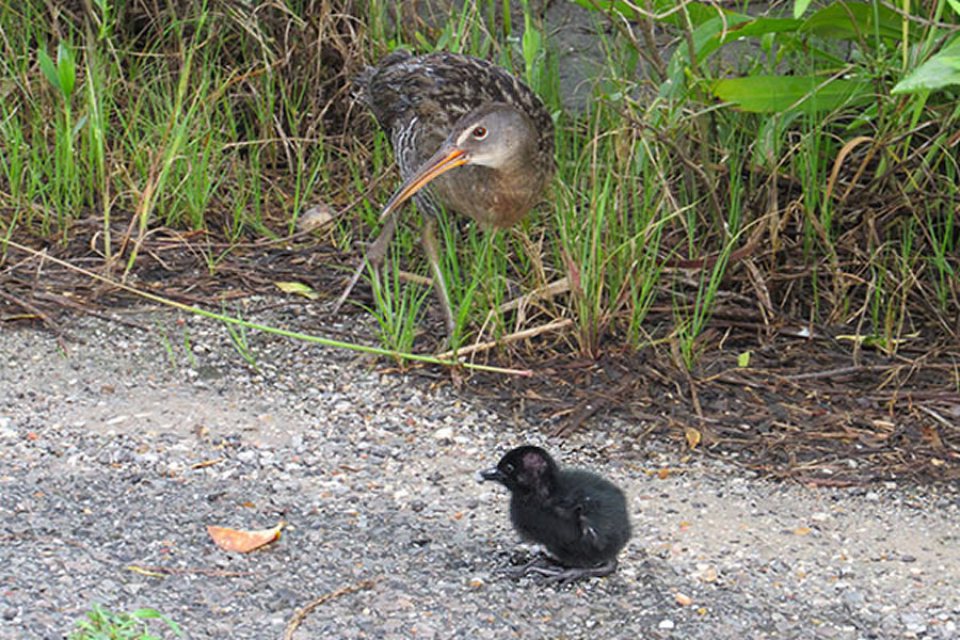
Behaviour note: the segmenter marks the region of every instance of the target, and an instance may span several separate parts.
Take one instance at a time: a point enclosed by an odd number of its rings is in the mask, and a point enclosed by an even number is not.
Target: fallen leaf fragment
[[[152,570],[135,565],[128,565],[126,570],[142,575],[150,577],[166,577],[166,574],[158,571]]]
[[[326,226],[333,222],[336,212],[328,203],[319,203],[318,204],[306,210],[297,219],[297,227],[299,232],[306,232],[315,230]]]
[[[273,283],[284,293],[296,294],[315,301],[321,295],[304,283],[281,281]]]
[[[792,532],[798,536],[804,536],[809,535],[812,531],[812,529],[808,527],[798,527]]]
[[[282,529],[287,525],[282,521],[271,529],[253,530],[240,530],[209,525],[207,527],[208,533],[215,543],[222,549],[229,552],[247,553],[266,545],[280,538]]]
[[[192,464],[190,469],[197,470],[209,467],[216,465],[225,460],[226,459],[221,457],[214,459],[210,459],[200,462]]]
[[[702,435],[700,431],[691,427],[687,427],[685,430],[685,435],[688,445],[690,449],[695,449],[701,441]]]
[[[675,599],[678,605],[683,606],[688,606],[693,603],[693,599],[689,596],[681,592],[677,592],[675,595]]]

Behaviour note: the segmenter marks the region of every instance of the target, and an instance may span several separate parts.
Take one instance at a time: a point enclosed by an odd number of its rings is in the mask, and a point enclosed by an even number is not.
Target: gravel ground
[[[299,609],[326,594],[332,595],[304,616],[294,638],[960,638],[960,503],[957,487],[889,485],[840,490],[767,482],[731,465],[671,450],[663,444],[633,445],[627,435],[638,426],[606,420],[561,441],[550,441],[535,427],[457,393],[442,375],[433,387],[350,354],[252,332],[248,337],[260,371],[245,366],[222,326],[207,320],[143,311],[123,315],[148,330],[90,318],[69,320],[66,356],[49,333],[3,327],[0,337],[0,638],[61,638],[94,602],[119,611],[152,606],[178,622],[188,638],[279,638]],[[474,470],[490,465],[508,448],[526,442],[542,444],[563,463],[598,469],[623,487],[630,500],[635,534],[614,576],[561,587],[502,579],[496,570],[533,552],[518,542],[507,521],[505,490],[472,482]],[[211,543],[206,525],[266,529],[282,519],[290,524],[279,543],[249,555],[225,553]],[[246,318],[309,329],[320,325],[305,307]],[[370,579],[372,587],[340,591]]]

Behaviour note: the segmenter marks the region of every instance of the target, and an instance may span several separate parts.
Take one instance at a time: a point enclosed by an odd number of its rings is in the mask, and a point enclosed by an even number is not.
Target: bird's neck
[[[493,171],[496,188],[492,201],[493,219],[489,221],[489,226],[507,228],[519,222],[539,201],[545,186],[542,172],[530,170],[535,159],[525,158],[516,162],[514,166],[506,166]]]

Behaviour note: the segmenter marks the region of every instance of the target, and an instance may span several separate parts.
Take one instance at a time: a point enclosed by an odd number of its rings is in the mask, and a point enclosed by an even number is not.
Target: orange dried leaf
[[[281,521],[278,525],[270,529],[256,530],[240,530],[209,525],[207,527],[208,533],[215,543],[222,549],[229,552],[247,553],[266,545],[280,538],[281,532],[286,523]]]
[[[670,469],[666,468],[661,468],[657,473],[657,477],[662,480],[666,479],[668,477],[670,473]]]
[[[693,603],[693,599],[689,596],[681,592],[677,592],[675,595],[675,599],[678,605],[683,606],[689,606]]]
[[[792,532],[798,536],[804,536],[809,535],[812,531],[812,529],[808,527],[798,527]]]

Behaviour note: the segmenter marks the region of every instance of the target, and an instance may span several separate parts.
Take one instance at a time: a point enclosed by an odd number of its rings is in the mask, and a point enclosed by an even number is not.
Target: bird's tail
[[[370,83],[377,69],[371,66],[367,66],[357,74],[351,81],[351,95],[353,99],[369,107],[370,103],[370,95],[369,91]]]

